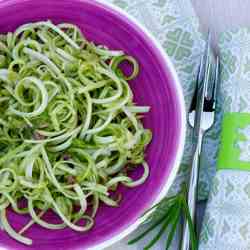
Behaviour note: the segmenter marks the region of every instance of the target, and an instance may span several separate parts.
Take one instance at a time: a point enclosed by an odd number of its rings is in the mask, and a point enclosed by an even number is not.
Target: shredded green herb
[[[146,230],[127,243],[130,245],[135,243],[139,241],[150,234],[153,230],[159,227],[159,230],[153,238],[142,250],[148,250],[152,248],[163,236],[166,236],[166,244],[165,249],[169,250],[175,235],[178,231],[178,224],[183,217],[183,221],[187,221],[190,234],[191,250],[198,250],[198,244],[196,231],[191,218],[190,212],[188,207],[187,196],[187,191],[186,184],[183,184],[181,188],[180,192],[175,195],[165,198],[158,203],[146,212],[143,216],[150,214],[148,220],[152,221]],[[156,210],[152,213],[150,213],[154,210]]]
[[[119,183],[131,188],[140,185],[145,182],[149,174],[149,168],[144,159],[144,152],[152,137],[150,130],[144,128],[140,118],[141,114],[149,112],[149,107],[137,106],[133,103],[133,94],[127,81],[133,79],[139,74],[139,65],[133,57],[125,55],[122,51],[113,51],[103,46],[87,41],[79,28],[71,24],[64,23],[56,25],[48,21],[26,24],[17,28],[15,32],[0,36],[0,215],[3,228],[12,237],[18,241],[28,245],[32,245],[32,240],[23,235],[34,223],[53,231],[68,227],[76,231],[83,232],[89,230],[94,224],[94,219],[101,202],[109,206],[118,206],[121,194],[118,199],[113,197],[112,193],[117,190]],[[17,214],[29,214],[32,220],[18,232],[13,229],[7,217],[7,210],[10,206]],[[43,216],[49,210],[53,210],[61,220],[61,224],[54,224],[44,221]],[[129,171],[137,168],[138,164],[142,164],[144,172],[138,180],[133,180],[129,175]],[[121,70],[120,65],[125,62],[130,63],[133,72],[128,76]]]

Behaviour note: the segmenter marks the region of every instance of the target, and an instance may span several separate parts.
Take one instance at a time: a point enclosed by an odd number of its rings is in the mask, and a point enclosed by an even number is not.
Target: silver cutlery
[[[202,145],[203,137],[206,131],[213,125],[215,117],[215,112],[217,91],[219,78],[219,60],[217,56],[216,61],[215,67],[211,62],[210,53],[210,45],[211,37],[209,32],[205,48],[205,52],[202,58],[200,63],[199,70],[196,82],[196,87],[192,102],[190,107],[188,120],[190,125],[193,129],[193,138],[195,142],[195,147],[190,176],[188,190],[188,195],[187,199],[190,213],[193,224],[195,225],[195,220],[197,197],[197,193],[199,173],[200,157]],[[180,250],[190,250],[191,246],[190,237],[188,222],[184,222]]]

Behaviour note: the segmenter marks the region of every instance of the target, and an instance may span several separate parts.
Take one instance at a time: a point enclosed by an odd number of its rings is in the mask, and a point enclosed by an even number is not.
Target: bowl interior
[[[138,104],[151,106],[151,112],[144,117],[144,125],[153,131],[153,140],[147,151],[147,160],[150,166],[150,176],[144,185],[133,189],[120,187],[123,198],[119,208],[111,208],[103,205],[100,209],[96,218],[96,223],[93,229],[86,233],[78,233],[68,229],[56,231],[49,231],[36,225],[25,234],[33,239],[34,243],[32,247],[27,247],[14,241],[5,233],[0,230],[0,248],[7,249],[61,250],[87,249],[109,239],[113,238],[134,223],[147,208],[151,205],[166,184],[170,174],[174,167],[174,164],[180,141],[181,119],[181,111],[180,98],[176,90],[176,84],[166,62],[149,38],[136,26],[124,16],[109,8],[90,0],[83,1],[79,0],[66,0],[62,1],[50,0],[8,0],[0,2],[0,33],[15,30],[19,25],[29,22],[49,19],[56,23],[65,22],[73,23],[79,26],[88,39],[92,40],[98,44],[103,44],[113,49],[121,49],[138,59],[140,66],[140,76],[130,84],[134,93],[135,100]],[[10,211],[8,215],[14,228],[19,228],[30,219],[24,216],[18,216]],[[139,169],[133,173],[134,177],[139,176],[141,171]]]

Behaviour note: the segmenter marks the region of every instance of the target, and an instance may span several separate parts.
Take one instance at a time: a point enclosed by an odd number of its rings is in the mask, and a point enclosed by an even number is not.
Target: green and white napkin
[[[199,21],[192,7],[190,0],[107,0],[100,0],[98,1],[112,3],[121,8],[133,16],[151,32],[161,44],[171,59],[174,64],[180,79],[184,92],[187,111],[190,104],[194,89],[194,85],[197,73],[201,55],[204,50],[204,41],[203,36],[200,31]],[[218,114],[216,125],[207,134],[204,143],[204,154],[202,154],[200,183],[199,194],[200,199],[206,199],[210,188],[210,181],[215,173],[215,168],[218,140],[220,119]],[[186,143],[182,162],[179,173],[173,186],[171,192],[177,192],[182,182],[186,179],[189,173],[192,154],[192,148],[191,129],[187,128]]]
[[[222,65],[221,74],[221,88],[220,92],[224,116],[218,165],[218,170],[214,179],[206,211],[201,234],[199,250],[250,250],[250,29],[246,28],[242,28],[233,31],[225,32],[221,37],[219,46]]]

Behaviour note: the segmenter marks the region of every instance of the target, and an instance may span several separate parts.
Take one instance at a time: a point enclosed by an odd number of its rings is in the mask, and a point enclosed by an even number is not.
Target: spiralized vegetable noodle
[[[142,114],[150,111],[148,106],[136,106],[133,102],[133,94],[127,81],[134,79],[139,74],[139,65],[133,57],[126,55],[121,51],[113,51],[103,46],[87,41],[79,28],[71,24],[63,24],[55,25],[49,21],[34,23],[26,24],[17,28],[15,32],[0,36],[0,211],[3,228],[9,235],[18,241],[28,245],[32,245],[32,240],[23,235],[33,224],[37,224],[47,229],[58,230],[68,227],[76,231],[83,232],[87,231],[93,227],[95,216],[101,203],[111,206],[118,206],[121,195],[116,198],[112,195],[120,184],[133,188],[144,183],[149,174],[149,168],[144,159],[144,150],[151,140],[151,131],[144,128],[140,118]],[[18,233],[12,228],[7,215],[7,208],[12,208],[17,214],[28,214],[32,218]],[[49,210],[53,210],[61,219],[61,224],[52,224],[44,220],[43,216]],[[141,177],[137,180],[133,180],[129,175],[129,171],[137,168],[141,163],[144,171]],[[125,62],[129,63],[132,69],[131,74],[127,75],[121,69],[120,65]]]

